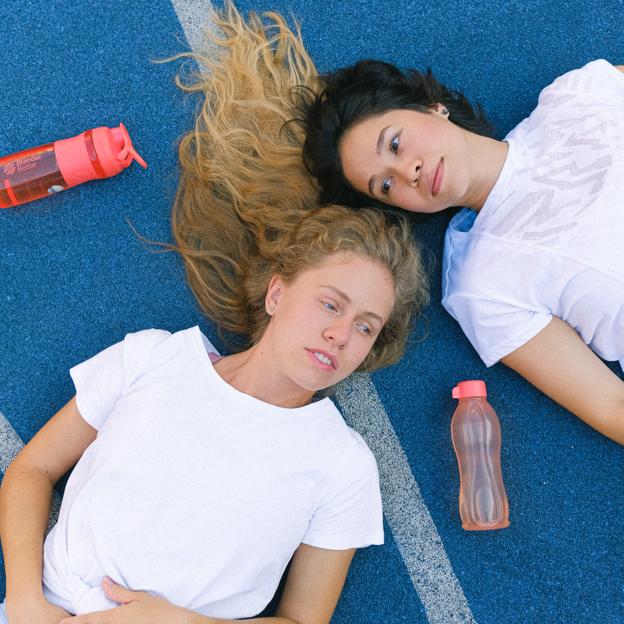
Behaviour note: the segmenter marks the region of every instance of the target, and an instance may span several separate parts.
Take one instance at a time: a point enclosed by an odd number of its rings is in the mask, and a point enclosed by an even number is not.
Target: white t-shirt
[[[443,264],[443,305],[458,322],[488,367],[536,336],[556,316],[569,323],[598,355],[609,361],[619,360],[624,369],[624,75],[603,59],[561,76],[541,92],[536,110],[505,137],[509,145],[508,155],[498,180],[480,213],[465,208],[452,218],[446,234]]]
[[[57,523],[45,540],[43,582],[49,600],[76,614],[117,606],[106,598],[100,585],[104,574],[132,589],[147,591],[202,614],[222,618],[243,618],[259,613],[271,599],[290,558],[301,543],[327,549],[348,549],[383,543],[381,502],[376,462],[362,438],[347,426],[332,401],[326,398],[300,408],[280,408],[241,393],[224,381],[214,369],[207,351],[216,351],[197,327],[172,334],[157,329],[135,333],[71,370],[77,393],[77,404],[82,417],[98,431],[96,440],[88,447],[69,478]]]

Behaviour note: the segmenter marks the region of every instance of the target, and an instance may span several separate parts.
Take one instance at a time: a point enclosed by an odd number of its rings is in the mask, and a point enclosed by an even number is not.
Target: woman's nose
[[[407,185],[415,186],[418,182],[422,171],[422,161],[419,159],[409,158],[404,161],[401,166],[401,175]]]
[[[325,329],[323,334],[325,339],[335,344],[339,348],[343,348],[348,342],[351,329],[351,323],[341,319],[332,323]]]

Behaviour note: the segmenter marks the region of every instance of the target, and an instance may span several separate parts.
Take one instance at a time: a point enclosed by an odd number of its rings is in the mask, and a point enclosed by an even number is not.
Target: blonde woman
[[[420,263],[406,226],[389,226],[375,210],[357,214],[345,208],[325,208],[307,215],[284,242],[282,252],[269,262],[241,253],[242,278],[253,273],[258,287],[247,295],[248,314],[239,316],[253,344],[241,353],[220,357],[197,327],[175,333],[152,329],[133,334],[71,370],[77,395],[47,423],[11,464],[2,483],[0,519],[7,580],[6,615],[10,624],[195,622],[216,623],[254,616],[270,601],[289,560],[293,560],[276,617],[257,621],[305,624],[330,621],[355,549],[383,542],[381,505],[375,460],[360,436],[347,427],[329,397],[313,401],[316,392],[337,383],[356,370],[374,370],[397,360],[403,349],[414,299],[422,296]],[[44,538],[53,484],[73,465],[56,527]]]
[[[381,504],[375,460],[361,437],[346,425],[331,400],[315,396],[357,370],[371,371],[397,361],[403,351],[413,311],[428,298],[420,260],[405,222],[391,224],[378,212],[332,207],[311,210],[315,189],[300,170],[300,136],[282,133],[282,102],[276,98],[291,85],[279,77],[306,78],[287,55],[300,43],[277,22],[277,40],[271,41],[258,21],[246,26],[232,12],[226,45],[232,50],[191,88],[209,91],[195,129],[181,143],[182,178],[173,217],[176,248],[183,257],[192,288],[205,312],[221,327],[246,336],[248,347],[222,358],[197,327],[174,333],[153,329],[135,333],[70,370],[77,392],[26,446],[5,473],[0,496],[0,527],[8,588],[0,619],[11,624],[220,623],[256,616],[271,599],[288,562],[292,560],[276,616],[251,620],[279,624],[329,623],[356,548],[383,542]],[[44,540],[53,486],[72,465],[57,524]],[[265,73],[256,83],[237,79],[253,68]],[[234,82],[218,72],[228,63],[235,65]],[[225,112],[239,115],[234,124]]]

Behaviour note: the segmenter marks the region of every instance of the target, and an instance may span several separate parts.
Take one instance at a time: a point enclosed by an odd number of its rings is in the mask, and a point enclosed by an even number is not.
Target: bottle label
[[[2,159],[0,167],[0,207],[6,207],[13,206],[56,193],[66,188],[66,183],[59,170],[53,146],[49,146],[35,151],[23,152],[13,159]]]

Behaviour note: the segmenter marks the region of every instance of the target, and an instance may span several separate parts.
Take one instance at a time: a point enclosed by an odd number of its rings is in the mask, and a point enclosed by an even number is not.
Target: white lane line
[[[216,53],[217,48],[207,43],[204,35],[206,31],[211,31],[216,33],[217,29],[212,18],[213,12],[213,8],[211,4],[208,0],[172,0],[172,4],[185,34],[189,46],[194,50],[201,50],[209,54],[212,47]]]
[[[476,624],[462,589],[453,571],[434,523],[423,500],[403,450],[369,376],[365,375],[355,375],[339,387],[337,398],[347,422],[363,436],[376,456],[380,472],[380,478],[385,514],[413,584],[426,611],[430,624]],[[213,9],[209,0],[171,0],[190,47],[195,50],[207,50],[203,35],[206,30],[215,30],[212,20]]]
[[[459,582],[454,573],[441,539],[411,471],[407,458],[369,375],[355,374],[338,386],[337,399],[347,423],[363,436],[376,458],[379,469],[384,512],[413,584],[425,609],[429,621],[433,624],[476,624],[475,620]]]
[[[22,441],[12,426],[8,421],[4,415],[0,412],[0,472],[5,473],[9,465],[24,446]]]
[[[0,470],[3,476],[9,465],[22,448],[24,444],[17,433],[4,415],[0,411]],[[53,527],[57,520],[61,502],[61,498],[55,489],[53,492],[53,496],[48,527],[48,531]]]

